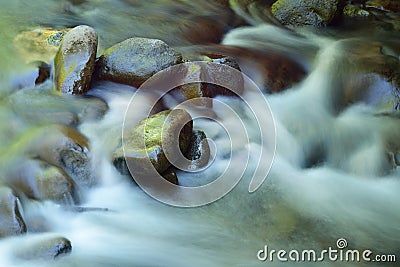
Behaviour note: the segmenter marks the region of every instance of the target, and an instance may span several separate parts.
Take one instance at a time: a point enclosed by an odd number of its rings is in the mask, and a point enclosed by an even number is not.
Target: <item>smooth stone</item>
[[[13,193],[11,189],[7,187],[0,187],[0,238],[9,236],[20,235],[27,231],[26,225],[20,211],[19,206],[19,201],[17,197]]]
[[[54,83],[56,87],[56,90],[66,94],[85,94],[89,88],[94,68],[98,42],[98,36],[94,29],[88,26],[82,25],[74,28],[65,34],[54,60]]]
[[[76,125],[83,122],[96,120],[102,118],[104,114],[108,111],[108,105],[102,100],[98,98],[89,96],[73,96],[60,94],[51,89],[51,83],[49,81],[34,88],[27,88],[16,92],[10,95],[7,99],[11,109],[28,123],[35,122],[36,125],[45,124],[52,124],[50,123],[69,125]]]
[[[165,154],[173,155],[180,152],[174,152],[178,146],[182,153],[185,153],[190,144],[192,129],[192,117],[184,110],[180,109],[172,110],[163,111],[143,120],[137,125],[126,133],[124,142],[125,148],[125,158],[124,155],[124,150],[121,145],[115,150],[112,160],[115,166],[121,173],[125,174],[129,173],[126,165],[129,164],[131,170],[134,170],[135,174],[145,175],[149,173],[149,168],[154,168],[159,173],[166,171],[173,162],[169,162]]]
[[[171,66],[182,62],[182,55],[174,50],[161,40],[144,38],[130,38],[109,48],[101,55],[96,64],[96,76],[100,79],[113,81],[119,83],[131,85],[138,88],[142,83],[158,72]]]
[[[73,180],[65,173],[61,169],[38,160],[28,160],[25,162],[18,165],[18,169],[14,171],[8,180],[8,185],[19,191],[22,191],[27,197],[39,200],[51,200],[63,204],[71,204],[78,203],[78,197]]]
[[[299,26],[310,25],[317,27],[325,26],[329,24],[337,14],[339,9],[340,4],[341,0],[277,0],[271,7],[271,12],[282,24],[287,25]]]

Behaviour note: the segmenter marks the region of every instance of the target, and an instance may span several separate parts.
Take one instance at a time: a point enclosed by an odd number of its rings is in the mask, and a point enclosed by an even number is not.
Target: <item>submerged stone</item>
[[[69,31],[64,37],[54,60],[54,82],[57,90],[66,94],[85,94],[89,87],[94,67],[98,41],[98,36],[94,29],[88,26],[78,26]]]
[[[0,187],[0,238],[10,236],[24,234],[27,230],[25,223],[23,219],[18,205],[19,201],[17,197],[13,193],[11,189],[6,187]]]
[[[71,241],[63,237],[44,238],[40,237],[33,240],[29,240],[23,244],[18,247],[14,253],[18,258],[25,260],[50,260],[55,259],[63,255],[71,254],[72,248]]]
[[[167,44],[160,40],[144,38],[130,38],[107,49],[98,60],[96,66],[96,74],[98,78],[139,87],[146,80],[156,73],[171,66],[182,62],[182,55],[171,48]]]

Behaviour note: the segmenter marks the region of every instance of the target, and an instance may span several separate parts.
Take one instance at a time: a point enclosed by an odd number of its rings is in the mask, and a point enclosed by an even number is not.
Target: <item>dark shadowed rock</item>
[[[78,26],[69,31],[64,37],[54,60],[54,82],[57,90],[67,94],[85,94],[89,87],[94,67],[98,41],[98,36],[94,29],[88,26]]]
[[[186,156],[188,159],[192,161],[191,168],[193,170],[206,166],[210,158],[210,148],[206,138],[207,138],[205,133],[202,131],[198,131],[196,130],[192,132],[191,143],[187,151]]]
[[[13,193],[11,189],[6,187],[0,187],[0,237],[4,237],[8,236],[19,235],[25,233],[27,229],[24,221],[21,215],[19,208],[18,201],[17,197]]]
[[[278,0],[272,5],[271,10],[274,16],[282,23],[286,25],[300,26],[307,25],[317,26],[318,27],[327,25],[331,22],[338,12],[341,0]]]
[[[27,160],[27,161],[19,165],[17,170],[9,177],[8,184],[17,190],[22,192],[27,196],[39,200],[52,200],[60,203],[71,204],[71,201],[77,203],[78,201],[77,195],[75,191],[74,181],[65,173],[60,169],[38,160]]]
[[[101,79],[108,80],[138,87],[154,74],[162,70],[171,66],[182,62],[182,55],[171,48],[167,44],[160,40],[143,38],[130,38],[107,49],[99,59],[98,59],[96,67],[96,75]]]
[[[122,147],[117,148],[113,155],[113,163],[120,172],[127,173],[126,161],[132,170],[138,174],[149,174],[149,168],[154,168],[159,173],[166,171],[171,164],[165,154],[167,152],[173,155],[178,153],[175,148],[180,149],[184,154],[189,146],[192,130],[192,120],[190,115],[185,110],[178,109],[174,110],[163,111],[152,116],[142,121],[132,129],[125,132],[124,142],[125,148],[125,159],[124,156],[124,151]]]
[[[179,184],[178,178],[173,168],[171,167],[169,168],[161,174],[163,178],[170,182],[171,183],[177,185]]]
[[[25,260],[52,260],[64,255],[71,254],[72,248],[71,241],[63,237],[55,237],[49,238],[37,237],[33,240],[29,240],[20,245],[16,250],[15,255],[19,258]]]

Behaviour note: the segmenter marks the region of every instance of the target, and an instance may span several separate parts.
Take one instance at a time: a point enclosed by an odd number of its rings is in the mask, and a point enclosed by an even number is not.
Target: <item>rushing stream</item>
[[[50,201],[41,202],[31,201],[24,204],[24,216],[32,221],[37,220],[49,230],[45,233],[30,233],[20,236],[0,239],[0,266],[240,266],[310,266],[309,262],[262,262],[257,259],[257,252],[265,246],[274,250],[311,249],[321,251],[330,247],[337,249],[336,240],[345,238],[350,249],[371,250],[375,254],[395,254],[400,261],[400,119],[398,111],[394,111],[395,101],[390,96],[393,85],[381,77],[374,67],[385,68],[387,55],[399,59],[400,47],[400,32],[351,28],[347,31],[301,29],[296,32],[268,23],[263,24],[250,20],[249,25],[212,1],[145,1],[113,0],[62,1],[50,0],[29,1],[21,0],[9,1],[1,0],[0,21],[0,95],[4,98],[17,90],[13,85],[22,83],[21,77],[32,70],[13,45],[13,40],[20,31],[49,26],[59,29],[84,24],[92,26],[99,33],[99,55],[106,48],[129,37],[136,36],[162,39],[170,45],[187,53],[205,44],[215,48],[218,43],[235,47],[236,52],[242,49],[251,49],[260,53],[260,61],[269,52],[286,55],[303,67],[307,74],[303,80],[287,90],[276,94],[268,94],[263,90],[272,112],[276,129],[276,151],[274,161],[267,178],[258,190],[252,193],[248,192],[249,182],[257,161],[257,142],[246,146],[233,143],[232,150],[250,150],[250,158],[244,177],[232,191],[216,202],[197,208],[179,208],[165,205],[148,196],[127,177],[119,174],[110,161],[115,138],[119,136],[125,113],[133,92],[132,87],[109,82],[96,84],[90,91],[90,95],[99,96],[107,102],[109,110],[101,120],[84,122],[78,129],[89,138],[93,154],[94,172],[100,183],[84,193],[82,206],[102,209],[83,212],[74,212]],[[19,249],[36,238],[49,235],[63,236],[72,241],[72,253],[59,259],[26,261],[15,256]],[[196,179],[211,179],[225,169],[228,160],[225,151],[231,141],[222,128],[199,119],[194,126],[203,130],[220,151],[210,168],[200,173],[179,174],[190,183],[196,184]],[[10,151],[6,148],[17,139],[8,128],[18,128],[17,132],[29,131],[36,121],[25,122],[14,116],[9,105],[1,104],[1,153],[10,153],[0,158],[3,162],[0,167],[19,162],[13,159],[25,150],[18,145],[19,152]],[[221,101],[230,105],[245,123],[251,141],[258,138],[249,111],[240,101],[221,97]],[[375,71],[367,91],[355,100],[347,89],[353,81],[356,85],[360,74]],[[264,87],[262,72],[252,63],[244,60],[241,67],[260,87]],[[327,260],[316,264],[327,266],[362,266],[366,263],[331,261]],[[375,52],[375,46],[383,45],[382,54]],[[213,111],[224,121],[224,115],[218,110]],[[392,159],[387,156],[387,149],[392,149]],[[141,110],[138,106],[136,116],[141,117]],[[365,266],[380,265],[372,262]]]

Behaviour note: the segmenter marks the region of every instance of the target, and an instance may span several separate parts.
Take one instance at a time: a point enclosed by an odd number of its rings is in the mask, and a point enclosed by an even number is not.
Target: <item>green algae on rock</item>
[[[96,66],[96,76],[101,79],[113,81],[119,83],[126,84],[138,87],[149,78],[156,73],[171,66],[182,62],[182,55],[171,48],[167,44],[162,41],[157,39],[139,38],[130,38],[107,49],[98,60]]]
[[[57,52],[64,36],[70,29],[57,30],[50,28],[42,28],[33,30],[20,32],[14,39],[13,42],[14,45],[17,49],[20,55],[26,62],[30,62],[41,61],[48,63],[53,59]]]
[[[88,26],[82,25],[83,26],[78,26],[69,31],[64,37],[54,60],[54,82],[57,90],[66,94],[85,94],[89,88],[94,67],[98,42],[98,36],[94,29]]]
[[[272,5],[271,10],[273,14],[279,21],[285,25],[299,26],[310,25],[318,27],[325,26],[329,24],[333,19],[337,15],[341,1],[339,0],[310,0],[312,1],[304,0],[278,0]]]
[[[142,121],[132,129],[125,131],[123,146],[117,148],[113,155],[113,163],[121,173],[128,174],[128,169],[126,165],[128,164],[133,174],[145,175],[152,171],[148,168],[153,168],[159,173],[165,172],[171,164],[170,159],[165,154],[177,154],[176,148],[180,149],[182,153],[185,153],[189,146],[192,132],[192,117],[184,110],[178,109],[160,112]]]

